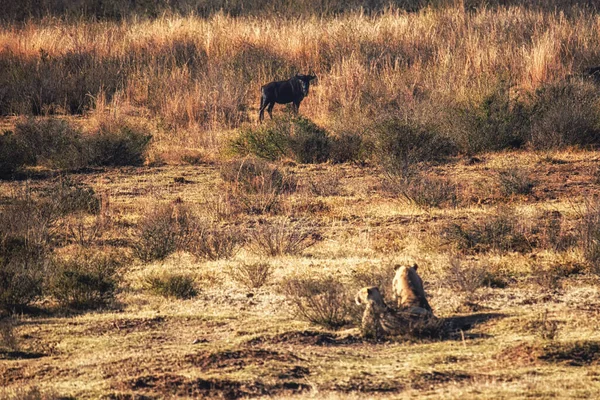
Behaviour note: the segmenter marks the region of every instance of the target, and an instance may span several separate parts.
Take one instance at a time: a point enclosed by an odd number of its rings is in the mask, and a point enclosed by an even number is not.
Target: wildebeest
[[[261,98],[259,116],[259,121],[262,121],[264,117],[264,111],[266,108],[272,119],[272,110],[275,103],[282,104],[293,103],[294,111],[298,112],[301,101],[308,95],[309,91],[310,81],[316,78],[316,75],[308,75],[298,74],[288,80],[271,82],[261,87]]]

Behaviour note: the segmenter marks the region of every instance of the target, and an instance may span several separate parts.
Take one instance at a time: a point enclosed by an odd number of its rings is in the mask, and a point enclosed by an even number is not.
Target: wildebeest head
[[[299,80],[301,84],[302,90],[304,96],[307,96],[309,92],[310,81],[316,79],[316,75],[308,74],[310,75],[296,74],[295,78]]]

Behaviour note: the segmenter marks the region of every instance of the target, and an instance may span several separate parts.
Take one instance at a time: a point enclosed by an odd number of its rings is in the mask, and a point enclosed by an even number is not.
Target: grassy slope
[[[10,393],[27,384],[79,398],[96,398],[113,394],[143,394],[160,398],[172,396],[234,396],[246,394],[288,397],[300,386],[307,388],[298,397],[353,398],[376,396],[441,398],[594,397],[600,392],[598,356],[578,366],[573,352],[561,361],[549,351],[577,341],[600,341],[597,330],[600,299],[597,277],[591,274],[571,275],[554,287],[546,287],[533,271],[536,266],[558,265],[561,269],[583,261],[578,249],[559,252],[538,249],[529,254],[486,254],[462,258],[477,265],[488,265],[513,277],[506,289],[480,288],[471,296],[449,290],[443,281],[450,249],[439,241],[439,228],[447,222],[481,218],[495,211],[496,203],[509,201],[526,220],[545,209],[560,211],[572,227],[584,201],[599,192],[595,180],[600,152],[562,152],[549,157],[526,153],[487,154],[481,163],[470,165],[461,160],[437,170],[463,183],[463,192],[472,194],[474,201],[454,209],[424,211],[383,193],[376,170],[351,166],[291,166],[302,185],[328,174],[340,174],[340,194],[320,198],[331,209],[305,215],[322,227],[324,240],[298,257],[278,257],[267,260],[277,268],[272,283],[249,294],[229,278],[227,268],[258,257],[243,251],[230,261],[197,262],[185,254],[176,254],[163,263],[127,265],[119,295],[120,311],[90,312],[75,316],[21,316],[15,330],[21,352],[46,354],[38,359],[0,359],[0,384]],[[495,314],[465,332],[464,340],[368,343],[355,339],[356,330],[340,332],[329,346],[318,343],[326,337],[299,333],[319,329],[295,318],[284,298],[276,289],[279,279],[299,271],[323,271],[344,277],[359,265],[376,266],[411,260],[417,261],[434,309],[439,316]],[[132,225],[149,205],[181,198],[187,204],[203,204],[221,180],[212,166],[178,166],[155,168],[129,168],[74,176],[110,196],[114,226],[102,239],[132,240]],[[190,300],[162,299],[142,290],[140,279],[150,271],[164,269],[191,272],[201,285],[200,295]],[[493,189],[498,169],[514,163],[526,166],[537,182],[532,195],[501,199]],[[558,337],[552,342],[540,338],[541,314],[547,309],[549,319],[558,322]],[[316,200],[301,190],[287,199],[288,203]],[[16,183],[2,182],[0,192],[5,196]],[[178,184],[172,179],[181,175],[192,183]],[[241,225],[251,224],[253,216],[240,218]],[[44,181],[33,181],[32,185],[44,185]]]

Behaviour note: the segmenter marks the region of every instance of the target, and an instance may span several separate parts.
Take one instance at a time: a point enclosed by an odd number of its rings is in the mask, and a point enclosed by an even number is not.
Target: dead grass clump
[[[262,262],[247,264],[246,263],[238,264],[236,267],[232,268],[231,277],[236,281],[240,283],[249,289],[259,289],[271,280],[273,273],[273,268],[270,264]]]
[[[529,171],[522,167],[514,166],[505,169],[499,172],[500,190],[504,196],[521,195],[527,195],[531,193],[535,185],[535,181],[533,180]]]
[[[166,297],[172,297],[182,299],[188,299],[196,296],[198,292],[196,286],[195,279],[191,276],[186,274],[166,272],[158,273],[147,275],[143,282],[146,289],[155,294]]]
[[[434,177],[423,171],[415,171],[403,176],[388,176],[384,183],[384,187],[388,190],[403,197],[410,202],[422,208],[431,208],[456,207],[458,203],[458,186],[445,177]]]
[[[318,242],[321,238],[319,230],[311,224],[308,220],[304,219],[294,220],[287,217],[280,217],[271,222],[262,221],[253,229],[249,233],[249,248],[252,252],[269,256],[290,255],[297,255]]]
[[[31,162],[25,147],[15,136],[12,132],[6,131],[0,135],[0,179],[9,179],[25,165]]]
[[[215,222],[197,222],[188,236],[184,249],[188,251],[199,259],[206,259],[210,260],[227,259],[233,257],[237,252],[245,241],[244,235],[240,232],[238,227],[232,226],[222,226]]]
[[[458,256],[452,256],[449,261],[449,266],[445,273],[443,280],[444,284],[453,289],[468,294],[473,293],[478,289],[482,287],[486,287],[503,288],[507,286],[507,282],[501,275],[494,271],[488,266],[475,263],[468,263],[465,265]]]
[[[537,247],[548,249],[558,252],[563,251],[576,245],[577,239],[574,234],[570,233],[565,226],[565,221],[562,214],[558,211],[544,211],[539,217],[539,223],[534,227],[537,232]]]
[[[259,159],[245,158],[246,159],[236,160],[223,164],[221,168],[221,176],[227,184],[227,191],[231,193],[230,198],[238,202],[246,213],[253,214],[276,213],[279,209],[282,195],[296,190],[296,183],[292,176],[281,172],[279,169]]]
[[[558,336],[559,330],[557,321],[548,318],[548,310],[546,310],[534,319],[530,320],[525,326],[525,330],[533,333],[541,339],[544,340],[555,340]]]
[[[46,292],[56,299],[60,306],[78,309],[95,309],[106,305],[112,301],[118,282],[117,270],[121,265],[120,260],[110,253],[85,251],[69,259],[55,259],[52,266],[46,285]]]
[[[331,196],[337,196],[341,194],[342,190],[341,179],[343,178],[343,174],[341,172],[337,172],[331,173],[327,172],[327,173],[317,175],[312,177],[308,179],[308,186],[311,193],[316,196],[328,197]]]
[[[155,208],[140,221],[137,228],[137,238],[133,246],[134,254],[143,261],[147,262],[155,260],[161,260],[179,249],[185,248],[185,243],[189,239],[191,230],[194,228],[194,218],[190,210],[186,206],[172,204],[168,204]]]
[[[349,291],[340,281],[333,277],[329,276],[325,277],[314,276],[312,277],[297,277],[287,278],[282,284],[282,290],[295,309],[298,315],[310,322],[319,325],[329,328],[336,329],[347,324],[351,312],[352,298]]]
[[[486,216],[483,220],[466,224],[452,223],[443,228],[442,233],[443,238],[450,243],[456,246],[458,250],[470,253],[477,253],[491,251],[507,252],[509,251],[522,252],[522,253],[531,251],[533,244],[526,235],[526,230],[512,210],[507,208],[499,208],[495,214]]]

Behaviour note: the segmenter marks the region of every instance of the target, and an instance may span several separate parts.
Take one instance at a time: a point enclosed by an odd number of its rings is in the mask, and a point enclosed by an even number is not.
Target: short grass
[[[47,393],[78,398],[117,398],[121,396],[162,398],[270,396],[276,398],[461,398],[596,398],[600,390],[597,348],[600,299],[599,278],[589,271],[579,246],[562,249],[534,246],[527,252],[461,252],[439,234],[448,223],[480,223],[496,213],[500,205],[514,211],[522,223],[533,227],[544,211],[561,213],[564,232],[575,233],[586,202],[600,191],[593,179],[600,153],[591,151],[561,151],[547,157],[525,152],[483,154],[477,164],[460,158],[435,168],[435,173],[451,176],[461,185],[457,207],[422,209],[382,188],[383,177],[374,167],[349,165],[302,165],[286,167],[298,182],[298,190],[282,197],[282,208],[277,215],[216,215],[212,203],[223,183],[218,168],[210,165],[116,168],[71,175],[73,180],[90,185],[97,192],[110,197],[111,226],[94,241],[129,256],[136,237],[136,223],[158,204],[184,204],[241,232],[286,216],[307,220],[320,232],[320,240],[297,255],[264,256],[244,246],[232,259],[202,260],[178,251],[164,260],[144,263],[132,257],[123,268],[114,306],[94,311],[63,311],[47,298],[33,305],[41,310],[13,315],[12,334],[16,347],[0,347],[0,396],[11,396],[30,386]],[[352,323],[334,332],[299,319],[279,287],[284,279],[301,274],[327,274],[349,284],[358,270],[393,268],[394,263],[417,262],[434,311],[441,318],[468,318],[472,323],[455,337],[445,340],[391,340],[378,343],[363,341]],[[479,286],[470,294],[447,284],[451,258],[459,257],[461,267],[475,266],[492,272],[507,283],[504,288]],[[146,289],[145,280],[150,274],[180,274],[194,278],[197,294],[189,299],[166,298]],[[506,195],[500,190],[500,173],[509,165],[520,165],[536,182],[530,193]],[[263,286],[249,289],[229,274],[241,265],[268,262],[273,274]],[[325,174],[339,177],[339,189],[326,196],[309,195],[312,182]],[[0,202],[6,202],[22,182],[0,182]],[[556,281],[539,276],[542,271],[580,271],[560,274]],[[56,247],[56,254],[70,254],[76,245],[67,243]],[[317,200],[328,206],[315,209],[298,205]],[[49,181],[42,177],[27,183],[33,187],[44,187]],[[553,340],[543,333],[556,326]]]

